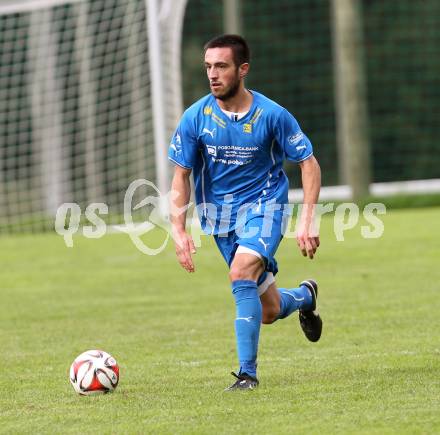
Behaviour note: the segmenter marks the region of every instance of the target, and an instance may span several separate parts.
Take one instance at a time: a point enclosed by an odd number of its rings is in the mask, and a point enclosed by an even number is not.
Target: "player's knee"
[[[229,277],[232,282],[239,280],[250,280],[256,282],[263,271],[263,265],[260,259],[252,255],[246,254],[239,254],[235,256],[235,257],[230,267]]]
[[[233,264],[230,269],[229,274],[230,281],[233,282],[239,280],[254,280],[255,282],[255,273],[253,273],[251,269],[241,266],[235,265]]]

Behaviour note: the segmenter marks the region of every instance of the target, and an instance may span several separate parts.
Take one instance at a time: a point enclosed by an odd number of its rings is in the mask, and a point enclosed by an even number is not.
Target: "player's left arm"
[[[299,225],[297,227],[297,244],[303,255],[312,259],[319,245],[319,236],[317,228],[314,227],[314,215],[319,195],[321,182],[321,173],[319,164],[313,154],[313,148],[311,143],[307,136],[303,133],[296,119],[286,109],[282,109],[278,115],[274,130],[275,138],[282,146],[285,154],[286,159],[297,163],[300,167],[302,176],[302,182],[304,195],[302,212]]]
[[[298,163],[301,170],[303,193],[304,194],[302,211],[297,233],[297,244],[303,255],[313,259],[317,249],[320,244],[319,235],[319,231],[314,224],[315,213],[321,185],[321,172],[319,164],[313,155],[308,158]]]

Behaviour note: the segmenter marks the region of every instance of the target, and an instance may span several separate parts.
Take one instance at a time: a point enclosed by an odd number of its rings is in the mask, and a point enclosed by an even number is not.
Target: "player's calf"
[[[273,282],[264,293],[260,295],[260,299],[262,306],[262,324],[269,324],[273,323],[278,319],[280,312],[280,295],[276,286]]]

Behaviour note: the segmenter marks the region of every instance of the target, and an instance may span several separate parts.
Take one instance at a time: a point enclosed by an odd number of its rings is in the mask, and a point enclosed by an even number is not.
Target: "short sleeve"
[[[184,168],[191,169],[194,167],[196,161],[198,150],[198,146],[197,135],[195,134],[194,121],[186,111],[181,119],[179,124],[174,133],[168,151],[168,159],[172,162]]]
[[[313,155],[313,150],[311,142],[302,131],[297,121],[287,110],[283,109],[278,119],[275,131],[275,135],[276,139],[283,149],[287,160],[290,160],[296,162],[300,162],[308,158]]]

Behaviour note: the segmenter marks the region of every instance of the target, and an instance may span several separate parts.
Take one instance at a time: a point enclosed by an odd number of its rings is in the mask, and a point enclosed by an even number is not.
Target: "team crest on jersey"
[[[252,124],[243,124],[243,132],[246,133],[252,133]]]
[[[212,114],[212,106],[205,106],[203,111],[204,115],[207,115],[208,116]]]

